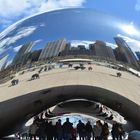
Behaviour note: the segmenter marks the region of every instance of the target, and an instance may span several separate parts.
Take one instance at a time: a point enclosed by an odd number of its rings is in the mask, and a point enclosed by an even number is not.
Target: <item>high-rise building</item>
[[[69,55],[70,50],[71,46],[71,45],[70,41],[69,43],[67,43],[65,48],[61,53],[60,55],[63,56]]]
[[[29,61],[33,62],[38,61],[39,57],[41,53],[42,49],[38,49],[40,50],[36,50],[32,52],[31,52],[28,58],[28,62]]]
[[[108,46],[106,46],[106,43],[102,41],[97,40],[94,44],[95,45],[91,46],[94,51],[95,51],[95,55],[100,57],[101,58],[106,59],[110,59],[114,60],[115,58],[115,56],[112,48]]]
[[[1,58],[0,56],[0,71],[5,68],[7,59],[8,58],[8,54],[4,54]]]
[[[108,58],[114,60],[116,60],[113,49],[111,48],[113,47],[107,46],[106,47],[108,55]]]
[[[118,46],[118,48],[116,48],[116,52],[117,58],[119,61],[122,61],[127,63],[132,66],[134,66],[134,67],[139,69],[139,65],[137,61],[136,57],[133,52],[129,46],[125,41],[123,38],[119,37],[115,37],[114,39],[116,43]]]
[[[83,55],[87,54],[87,50],[85,46],[86,45],[80,45],[76,46],[78,47],[78,54]]]
[[[100,57],[105,58],[108,56],[106,47],[106,43],[102,41],[97,40],[94,44],[95,50],[95,55]]]
[[[94,44],[89,44],[89,49],[90,55],[95,55],[95,48]]]
[[[64,49],[65,51],[66,45],[67,44],[65,39],[60,39],[55,41],[50,42],[49,41],[45,47],[44,47],[39,57],[39,60],[46,60],[48,58],[55,57],[61,55],[61,53]]]
[[[33,42],[29,42],[31,43],[25,44],[21,47],[16,55],[13,60],[12,65],[20,65],[24,64],[28,56],[30,51],[31,51],[32,48],[34,43]]]
[[[136,52],[135,52],[140,62],[140,51]]]

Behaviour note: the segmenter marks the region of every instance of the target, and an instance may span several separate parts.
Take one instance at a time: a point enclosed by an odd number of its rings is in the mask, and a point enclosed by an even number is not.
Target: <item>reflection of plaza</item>
[[[15,72],[28,67],[32,67],[32,65],[47,63],[60,60],[60,59],[73,58],[80,58],[78,57],[84,58],[88,58],[99,61],[106,61],[111,63],[115,65],[119,65],[130,71],[132,68],[131,72],[136,75],[138,76],[140,75],[138,71],[140,68],[139,60],[137,59],[135,55],[132,51],[127,43],[121,37],[117,37],[113,39],[115,39],[117,48],[113,48],[107,45],[106,43],[102,41],[96,40],[96,42],[88,44],[89,45],[82,45],[72,46],[72,44],[68,42],[64,39],[60,39],[55,41],[48,42],[42,49],[32,51],[33,46],[34,48],[34,43],[32,42],[25,44],[21,46],[11,62],[11,64],[7,65],[6,61],[8,55],[6,55],[0,60],[1,68],[1,74],[0,79],[4,79],[5,75],[8,75]]]
[[[86,69],[75,69],[75,67],[81,65],[81,62],[73,62],[72,68],[67,65],[63,65],[61,61],[61,63],[55,63],[42,65],[28,69],[25,69],[23,73],[23,71],[19,71],[16,75],[15,79],[19,80],[18,84],[14,86],[11,86],[11,80],[5,83],[0,85],[0,94],[1,92],[0,98],[2,103],[4,100],[7,105],[7,101],[14,102],[20,107],[18,104],[22,104],[22,106],[26,106],[26,104],[32,104],[36,105],[41,104],[44,106],[48,106],[49,104],[52,106],[60,102],[71,99],[78,99],[80,98],[97,101],[105,105],[114,110],[115,110],[123,116],[129,121],[135,124],[139,118],[139,95],[140,85],[139,87],[140,80],[139,78],[126,71],[121,71],[114,68],[112,64],[107,63],[88,60],[85,60],[91,62],[85,62],[84,58],[82,64]],[[23,111],[29,112],[30,108],[33,115],[37,110],[31,105],[31,107]],[[31,80],[32,75],[39,72],[39,79]],[[84,109],[89,113],[87,114],[92,116],[93,112],[91,114],[90,109]],[[121,72],[122,76],[119,78],[116,74],[117,72]],[[91,71],[88,67],[92,67]],[[19,103],[15,100],[19,99]],[[101,119],[103,117],[97,116]],[[70,106],[73,108],[74,110],[74,106]],[[131,108],[132,105],[135,108]],[[83,109],[83,113],[86,114]],[[138,114],[135,116],[132,114]],[[82,59],[79,60],[82,61]]]
[[[134,98],[134,95],[140,95],[136,92],[140,91],[136,89],[140,88],[139,87],[139,78],[126,71],[121,71],[122,75],[122,78],[118,78],[117,79],[116,74],[119,70],[115,69],[112,64],[102,62],[98,62],[94,61],[96,62],[91,62],[94,64],[85,64],[85,70],[75,70],[74,67],[80,65],[78,64],[74,64],[72,68],[69,68],[68,65],[63,65],[62,69],[61,67],[60,69],[61,63],[55,64],[57,63],[50,64],[46,64],[47,67],[51,66],[56,67],[51,70],[44,71],[40,73],[40,79],[34,81],[30,81],[32,74],[37,73],[41,68],[45,68],[45,65],[31,68],[29,69],[25,69],[23,74],[21,70],[14,76],[20,80],[19,85],[11,87],[9,87],[11,84],[11,80],[5,83],[0,85],[1,86],[0,90],[4,92],[4,96],[8,99],[8,95],[10,90],[13,94],[11,93],[9,96],[11,95],[14,97],[14,95],[17,96],[22,95],[22,87],[23,85],[24,92],[26,91],[27,93],[46,88],[49,88],[53,86],[62,86],[64,81],[66,83],[63,85],[72,85],[70,84],[77,85],[92,85],[100,87],[107,89],[112,89],[112,91],[116,92],[120,92],[125,96],[132,98]],[[16,95],[15,91],[12,88],[17,90],[19,87],[19,91],[21,91],[21,94]],[[92,66],[93,70],[91,71],[88,70],[88,66]],[[127,84],[125,88],[123,84],[121,83],[123,83]],[[31,85],[35,87],[33,88],[28,88],[32,86]],[[134,94],[132,96],[131,92],[132,93]],[[3,100],[2,97],[1,100]],[[137,100],[137,98],[134,99]],[[125,91],[126,93],[123,92]]]

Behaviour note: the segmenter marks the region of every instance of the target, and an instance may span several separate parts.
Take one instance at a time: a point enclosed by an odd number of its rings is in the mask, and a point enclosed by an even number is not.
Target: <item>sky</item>
[[[79,7],[86,8],[90,8],[94,9],[98,11],[101,11],[127,21],[133,24],[140,29],[140,0],[0,0],[0,32],[1,32],[9,26],[17,21],[30,16],[47,11],[50,11],[58,9],[68,8]]]

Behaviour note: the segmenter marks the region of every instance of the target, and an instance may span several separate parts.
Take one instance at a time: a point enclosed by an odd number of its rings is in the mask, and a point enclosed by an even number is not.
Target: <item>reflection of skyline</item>
[[[18,22],[13,25],[0,34],[0,54],[7,51],[8,50],[9,57],[7,61],[11,61],[15,56],[18,51],[21,47],[22,46],[28,43],[33,42],[35,43],[33,49],[32,47],[32,52],[36,50],[42,49],[46,44],[48,42],[54,41],[59,39],[62,38],[66,38],[68,43],[69,41],[74,47],[74,43],[78,45],[86,45],[86,48],[91,44],[98,40],[102,41],[106,43],[106,46],[112,47],[114,49],[118,47],[115,42],[113,38],[114,37],[119,36],[117,37],[122,37],[127,43],[133,52],[137,51],[138,53],[140,50],[140,45],[139,36],[133,34],[137,31],[136,30],[133,25],[127,26],[128,24],[125,22],[109,15],[95,11],[91,9],[86,9],[74,8],[72,9],[64,9],[62,10],[49,12],[40,14]],[[128,33],[126,29],[130,28],[131,32]],[[79,40],[79,44],[76,41],[77,40]]]
[[[74,8],[72,9],[64,9],[62,10],[45,13],[31,17],[25,20],[23,20],[12,26],[11,27],[0,34],[0,45],[3,49],[10,46],[16,47],[20,45],[25,44],[25,40],[27,42],[39,40],[43,40],[35,47],[40,48],[38,47],[42,45],[44,46],[46,42],[53,40],[56,40],[60,38],[67,38],[69,41],[74,39],[79,40],[95,40],[100,39],[110,43],[114,44],[114,42],[112,38],[118,35],[121,35],[125,37],[130,41],[131,38],[137,42],[138,42],[139,36],[131,34],[132,31],[132,34],[133,33],[135,29],[131,24],[131,26],[127,26],[128,24],[123,21],[108,15],[95,11],[91,9],[86,9]],[[134,51],[139,51],[140,46],[136,48],[135,45],[131,48]],[[129,32],[129,35],[124,28],[126,29],[126,27],[131,27],[131,32]]]
[[[96,58],[101,60],[105,60],[113,62],[117,62],[118,61],[129,65],[129,66],[139,70],[140,67],[138,63],[139,63],[136,57],[133,52],[123,38],[119,37],[115,37],[114,39],[116,43],[116,46],[114,43],[115,48],[108,45],[110,44],[100,40],[93,41],[91,42],[87,42],[85,41],[80,43],[76,42],[74,45],[71,40],[71,42],[70,42],[65,39],[51,40],[53,41],[47,42],[48,43],[44,46],[42,46],[42,48],[38,50],[33,49],[35,44],[34,42],[27,43],[23,45],[16,48],[17,54],[14,56],[13,61],[11,65],[12,66],[20,67],[29,63],[32,63],[36,61],[50,61],[52,58],[52,60],[57,57],[67,57],[71,56],[72,57],[79,56],[84,56],[92,58]]]

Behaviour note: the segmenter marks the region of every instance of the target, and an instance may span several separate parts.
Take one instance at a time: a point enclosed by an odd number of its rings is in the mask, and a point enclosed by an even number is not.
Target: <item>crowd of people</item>
[[[79,136],[79,140],[108,140],[109,134],[110,134],[110,130],[108,125],[105,121],[103,124],[100,120],[96,121],[96,124],[94,125],[89,121],[88,121],[85,123],[83,123],[80,119],[76,126],[73,126],[73,122],[72,124],[67,117],[66,120],[62,125],[61,119],[58,119],[58,120],[55,125],[54,125],[52,121],[49,121],[41,116],[36,116],[32,124],[29,128],[28,137],[28,139],[33,140],[37,140],[35,139],[39,138],[39,140],[76,140]],[[124,133],[125,133],[121,125],[116,122],[114,122],[112,126],[111,135],[112,133],[112,139],[115,140],[122,140]]]

